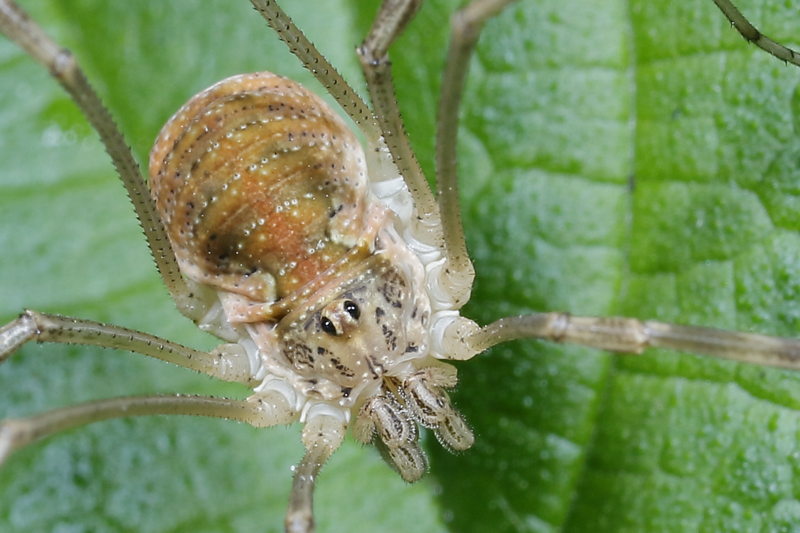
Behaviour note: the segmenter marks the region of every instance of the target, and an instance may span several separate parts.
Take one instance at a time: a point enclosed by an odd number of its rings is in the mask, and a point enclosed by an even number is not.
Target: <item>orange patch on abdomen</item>
[[[267,72],[232,77],[193,97],[163,128],[150,157],[151,190],[184,273],[197,281],[245,295],[260,302],[279,299],[310,282],[342,257],[363,231],[366,182],[363,151],[343,122],[317,97],[291,81]]]

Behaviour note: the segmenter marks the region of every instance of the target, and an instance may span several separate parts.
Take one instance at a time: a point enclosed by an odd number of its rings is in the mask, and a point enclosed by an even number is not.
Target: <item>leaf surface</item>
[[[791,336],[800,330],[798,217],[797,71],[744,44],[710,3],[522,1],[488,24],[472,67],[462,114],[459,157],[465,225],[478,274],[474,295],[464,314],[482,322],[535,310],[563,310],[578,314],[619,314]],[[500,347],[459,367],[461,384],[454,400],[476,430],[475,448],[450,456],[429,436],[427,446],[433,455],[431,475],[415,486],[406,486],[371,449],[348,443],[323,471],[316,502],[319,531],[664,531],[779,530],[800,522],[797,477],[798,375],[661,351],[630,359],[576,347],[526,341]],[[112,322],[203,348],[215,345],[176,312],[159,281],[127,201],[95,136],[56,83],[4,39],[0,49],[0,318],[8,321],[24,307]],[[262,431],[223,421],[160,417],[107,422],[69,432],[14,455],[0,475],[0,523],[2,531],[280,532],[292,466],[302,454],[297,428]],[[266,69],[314,84],[245,2],[53,2],[26,4],[51,33],[76,53],[143,163],[161,124],[191,95],[229,74]],[[47,345],[26,347],[0,368],[0,415],[19,416],[94,398],[179,391],[239,396],[245,392],[155,361],[107,350]],[[392,52],[397,86],[410,133],[426,171],[431,175],[435,107],[452,1],[430,1]],[[361,80],[353,53],[373,13],[361,1],[286,2],[287,11],[350,80]],[[751,2],[739,7],[775,39],[790,39],[800,19],[779,2]]]

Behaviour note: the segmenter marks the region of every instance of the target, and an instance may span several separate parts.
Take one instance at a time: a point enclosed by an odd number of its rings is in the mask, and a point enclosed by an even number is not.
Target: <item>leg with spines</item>
[[[728,0],[714,0],[714,2],[733,26],[742,36],[746,40],[779,59],[800,67],[800,55],[796,51],[781,44],[764,35],[747,20],[735,5]]]
[[[145,235],[150,251],[163,282],[180,311],[189,318],[197,320],[205,314],[203,306],[193,293],[193,289],[181,274],[174,253],[140,170],[129,147],[110,114],[97,95],[70,51],[59,46],[11,0],[0,0],[0,32],[16,43],[34,59],[45,67],[70,95],[100,137],[107,152],[111,158],[130,199]]]
[[[376,109],[370,110],[349,85],[273,0],[251,0],[256,9],[302,63],[330,93],[362,130],[369,144],[368,149],[382,152],[388,147],[393,162],[409,188],[423,230],[421,236],[427,244],[438,244],[440,240],[439,222],[434,199],[420,168],[411,150],[396,108],[389,113],[382,106],[393,106],[394,90],[384,91],[383,85],[377,90],[387,98],[375,101],[374,81],[367,75],[368,86]],[[378,20],[395,20],[391,13],[395,6],[405,10],[406,23],[412,13],[401,6],[410,2],[403,0],[399,2],[390,2],[388,12],[382,7],[383,12],[387,17],[378,16]]]
[[[442,242],[441,222],[435,200],[411,146],[396,99],[388,51],[391,45],[411,20],[421,4],[421,0],[384,0],[381,5],[368,33],[357,50],[377,121],[380,127],[383,139],[392,155],[393,160],[414,198],[416,237],[428,245],[440,246]]]
[[[254,384],[252,363],[244,351],[236,348],[237,345],[222,345],[212,352],[199,351],[149,334],[112,325],[86,320],[27,310],[16,319],[0,328],[0,364],[7,359],[24,344],[31,341],[89,345],[125,350],[146,355],[203,373],[221,380],[249,384]]]
[[[503,318],[482,328],[463,322],[455,323],[444,340],[446,354],[454,359],[468,359],[497,344],[515,339],[532,338],[574,343],[621,353],[638,354],[650,346],[688,351],[716,357],[763,365],[800,369],[800,340],[692,326],[675,325],[656,321],[644,321],[622,317],[573,317],[566,313],[553,312]],[[451,20],[452,36],[443,80],[437,127],[437,171],[440,182],[439,197],[446,234],[451,240],[448,245],[454,249],[466,251],[459,213],[455,159],[458,105],[461,99],[468,65],[484,22],[505,8],[513,0],[475,0],[455,14]],[[769,45],[761,45],[757,38],[766,39],[754,30],[743,35],[777,57],[794,63],[794,52],[767,39]],[[714,0],[741,33],[744,24],[753,28],[727,0]]]
[[[194,296],[193,289],[180,273],[173,252],[139,169],[126,142],[70,52],[58,46],[12,0],[0,0],[0,30],[48,69],[75,101],[99,135],[114,163],[136,211],[162,279],[181,312],[198,321],[207,311]],[[94,422],[121,417],[165,414],[219,417],[241,421],[260,428],[295,421],[298,414],[280,393],[272,391],[244,401],[210,397],[175,395],[107,399],[55,410],[26,418],[8,419],[0,422],[0,459],[5,459],[11,452],[55,433]],[[254,380],[252,364],[243,350],[234,349],[231,345],[222,345],[210,353],[195,350],[145,333],[86,320],[28,311],[0,329],[0,363],[28,341],[81,344],[124,349],[147,355],[193,369],[223,380],[252,385]]]
[[[582,330],[593,330],[588,336],[589,344],[602,347],[608,346],[608,342],[601,339],[609,338],[606,333],[598,334],[596,330],[608,327],[601,322],[592,322],[596,320],[601,321],[605,319],[587,319],[591,322],[585,322],[586,327],[582,326],[575,326],[582,320],[573,320],[572,325],[566,328],[571,334],[547,332],[537,329],[536,323],[540,322],[540,316],[527,317],[518,325],[512,325],[514,319],[510,318],[486,327],[483,335],[476,335],[472,341],[476,346],[481,343],[489,345],[519,337],[535,337],[550,338],[557,340],[579,341],[583,337]],[[611,334],[610,339],[618,336],[625,337],[631,336],[631,331],[637,331],[638,327],[623,326],[618,334]],[[667,335],[683,339],[685,330],[675,329],[675,334]],[[690,344],[683,344],[683,347],[697,349]],[[505,333],[492,333],[491,330],[503,330]],[[756,345],[763,344],[763,338],[756,341]],[[616,332],[616,325],[610,329]],[[508,334],[515,329],[516,333]],[[563,319],[559,316],[555,316],[559,320]],[[697,343],[702,347],[705,343]],[[707,330],[702,336],[707,336]],[[738,339],[728,337],[732,340]]]

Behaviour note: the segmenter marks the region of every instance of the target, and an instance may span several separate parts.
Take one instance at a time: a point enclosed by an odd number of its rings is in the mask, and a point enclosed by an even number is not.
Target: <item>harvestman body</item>
[[[374,107],[370,110],[273,2],[252,0],[256,8],[357,123],[367,139],[366,151],[326,103],[294,82],[267,72],[232,76],[195,96],[164,126],[151,153],[149,194],[126,144],[70,54],[57,46],[9,0],[0,1],[0,29],[48,68],[74,98],[102,138],[131,197],[161,275],[181,313],[226,342],[208,354],[117,326],[27,311],[0,330],[0,361],[30,340],[121,347],[251,387],[253,394],[244,401],[192,396],[152,396],[104,400],[21,419],[7,419],[0,425],[0,461],[20,447],[66,428],[114,417],[154,414],[186,414],[229,418],[260,427],[302,421],[306,454],[296,470],[286,524],[288,531],[312,531],[312,499],[315,477],[351,426],[356,439],[377,444],[405,481],[419,480],[428,466],[418,442],[417,424],[431,428],[443,445],[455,451],[471,447],[473,434],[444,391],[457,385],[455,369],[441,360],[466,360],[500,342],[527,337],[573,342],[621,352],[639,353],[650,345],[674,348],[756,363],[796,368],[800,344],[793,340],[623,318],[572,317],[560,312],[502,319],[482,328],[457,312],[468,299],[474,275],[466,250],[458,209],[455,169],[456,115],[467,63],[483,22],[510,2],[477,0],[457,14],[443,86],[437,153],[439,193],[437,205],[411,152],[394,101],[386,50],[414,14],[419,2],[404,0],[385,2],[359,52]],[[794,53],[759,35],[729,3],[718,4],[745,37],[784,60],[796,62]]]

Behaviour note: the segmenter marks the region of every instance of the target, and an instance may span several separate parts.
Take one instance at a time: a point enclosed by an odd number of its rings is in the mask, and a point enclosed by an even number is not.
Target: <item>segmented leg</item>
[[[258,399],[242,401],[202,396],[174,395],[129,397],[106,399],[54,410],[25,418],[7,419],[0,422],[0,464],[12,453],[27,445],[59,432],[94,422],[120,417],[159,415],[187,415],[224,418],[246,423],[256,427],[264,427],[290,423],[295,420],[296,414],[280,393],[276,392]]]
[[[253,384],[253,369],[247,354],[237,345],[223,345],[211,353],[200,351],[145,333],[102,323],[27,310],[20,317],[0,328],[0,363],[6,360],[22,345],[30,341],[90,345],[127,350],[176,364],[223,380],[248,384]]]
[[[254,7],[259,12],[269,25],[287,45],[289,49],[316,78],[336,100],[343,109],[360,128],[369,139],[379,139],[380,131],[370,109],[330,62],[322,55],[305,35],[283,11],[277,3],[271,0],[251,0]]]
[[[714,0],[714,2],[743,38],[748,41],[781,60],[800,66],[800,55],[793,50],[776,42],[763,34],[748,21],[737,8],[728,0]]]
[[[456,158],[458,123],[458,113],[469,68],[469,62],[485,22],[496,15],[514,0],[475,0],[467,6],[455,12],[451,19],[451,33],[441,90],[438,109],[436,139],[436,165],[438,197],[448,264],[444,272],[457,301],[467,301],[474,277],[474,269],[467,250],[461,218],[458,185]]]
[[[315,482],[323,465],[340,445],[344,437],[346,426],[344,422],[336,417],[321,414],[317,416],[309,417],[303,430],[302,439],[307,452],[301,461],[295,468],[291,496],[285,520],[285,529],[287,533],[310,533],[314,532],[313,507],[313,494]]]
[[[139,168],[125,140],[108,111],[92,88],[71,52],[59,46],[11,0],[0,0],[0,31],[26,51],[32,58],[46,67],[52,75],[70,95],[99,135],[116,168],[135,210],[147,240],[148,245],[162,279],[179,309],[185,316],[196,319],[203,315],[203,310],[179,270],[173,251]]]
[[[273,0],[251,0],[256,9],[302,63],[326,88],[364,133],[370,145],[368,149],[383,152],[388,149],[394,164],[403,178],[411,194],[421,226],[420,237],[428,245],[438,245],[441,240],[441,235],[435,201],[408,142],[394,99],[394,93],[390,79],[388,86],[379,83],[377,91],[372,89],[376,86],[368,72],[367,79],[375,113],[371,111],[350,86]],[[385,19],[395,20],[393,10],[398,8],[405,11],[402,6],[419,0],[390,0],[389,7],[383,6],[374,26],[384,27],[378,22]],[[388,63],[384,54],[378,58]]]
[[[396,100],[388,49],[409,22],[421,4],[421,0],[384,0],[365,39],[357,50],[376,117],[389,150],[414,199],[417,220],[416,231],[418,238],[427,244],[439,246],[442,241],[441,224],[436,202],[410,144]]]
[[[640,354],[648,347],[657,347],[684,351],[754,364],[800,370],[800,340],[729,331],[705,327],[677,325],[654,321],[620,317],[579,317],[563,313],[552,312],[524,316],[503,318],[465,336],[465,341],[473,350],[472,355],[465,353],[459,355],[467,359],[497,344],[515,339],[535,338],[574,343],[621,353]]]

